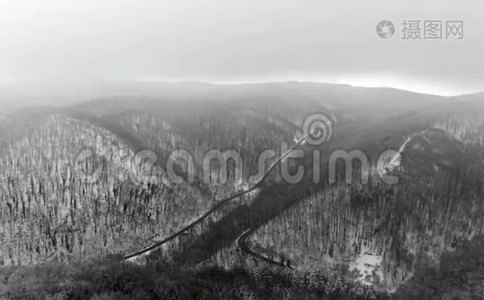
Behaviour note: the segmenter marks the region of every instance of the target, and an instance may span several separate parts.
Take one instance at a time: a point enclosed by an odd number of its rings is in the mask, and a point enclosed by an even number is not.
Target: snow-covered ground
[[[349,267],[350,271],[356,271],[358,276],[357,280],[366,285],[374,285],[376,277],[378,281],[383,281],[383,274],[381,270],[381,266],[383,257],[379,255],[375,255],[368,252],[363,252],[365,253],[359,255],[354,261],[350,263]]]

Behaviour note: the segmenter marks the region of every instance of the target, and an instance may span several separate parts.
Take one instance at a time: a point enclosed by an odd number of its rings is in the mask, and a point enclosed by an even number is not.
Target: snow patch
[[[350,263],[349,267],[350,271],[356,272],[357,276],[357,280],[363,284],[368,285],[373,285],[377,282],[381,282],[383,279],[383,273],[381,270],[381,266],[383,259],[383,257],[379,255],[375,255],[368,252],[363,253],[365,254],[360,254],[354,261]]]

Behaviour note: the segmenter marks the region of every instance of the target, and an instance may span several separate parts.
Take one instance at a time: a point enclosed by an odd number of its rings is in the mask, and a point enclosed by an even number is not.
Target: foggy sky
[[[0,86],[7,86],[22,83],[64,83],[118,81],[164,81],[193,80],[228,83],[290,80],[340,82],[366,86],[390,86],[423,92],[442,94],[457,94],[484,90],[484,2],[480,0],[444,1],[400,0],[395,1],[359,0],[349,1],[235,0],[160,0],[0,0]],[[464,40],[410,41],[402,40],[400,31],[390,40],[382,40],[375,33],[376,24],[383,19],[393,20],[399,30],[404,19],[464,20]]]

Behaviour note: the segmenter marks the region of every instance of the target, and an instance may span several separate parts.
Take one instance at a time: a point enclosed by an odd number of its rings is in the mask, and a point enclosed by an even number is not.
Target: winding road
[[[242,196],[251,192],[255,190],[262,184],[273,169],[283,160],[297,147],[303,143],[307,138],[307,136],[304,136],[291,148],[285,153],[277,160],[273,163],[260,179],[252,186],[246,190],[242,191],[220,201],[210,209],[194,221],[182,229],[170,236],[150,246],[130,254],[124,256],[124,260],[132,259],[147,253],[160,247],[166,243],[178,237],[202,222],[209,216],[214,212],[221,208],[232,200]],[[256,254],[247,247],[244,246],[240,248],[248,254],[260,258]]]

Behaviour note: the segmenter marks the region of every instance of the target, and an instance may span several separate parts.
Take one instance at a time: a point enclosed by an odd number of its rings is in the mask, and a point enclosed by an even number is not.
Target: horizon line
[[[428,91],[426,92],[421,90],[382,84],[383,85],[366,85],[354,83],[338,81],[339,82],[329,81],[307,80],[288,79],[272,80],[263,81],[253,80],[222,81],[200,80],[195,79],[191,80],[189,79],[185,80],[181,79],[180,80],[158,79],[145,79],[141,80],[122,80],[128,82],[151,83],[179,84],[192,83],[219,86],[236,86],[266,84],[302,83],[309,84],[320,84],[351,87],[356,88],[379,89],[390,89],[417,94],[442,97],[447,98],[474,95],[484,93],[484,90],[467,91],[451,93],[437,93]]]
[[[338,80],[334,81],[328,80],[314,80],[292,79],[256,80],[215,80],[193,79],[144,78],[143,78],[136,79],[102,80],[89,80],[69,81],[61,83],[56,82],[34,81],[29,80],[21,81],[17,81],[6,83],[0,83],[0,88],[6,88],[25,87],[25,85],[50,87],[55,86],[63,86],[90,85],[95,86],[100,84],[133,83],[148,83],[171,84],[186,84],[191,83],[218,86],[235,86],[252,85],[296,83],[305,84],[319,84],[351,87],[355,88],[378,89],[388,89],[395,90],[417,94],[442,97],[447,98],[475,95],[484,93],[484,90],[473,90],[457,92],[437,92],[429,86],[421,85],[420,88],[414,88],[389,84],[374,82],[370,84],[364,84],[356,82],[351,82],[351,80]]]

